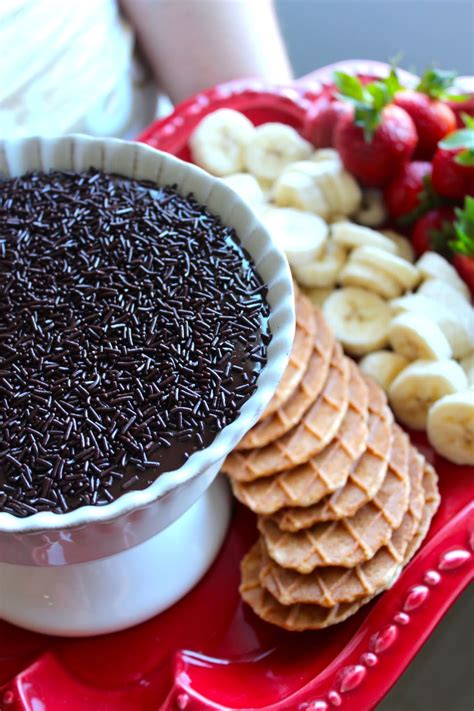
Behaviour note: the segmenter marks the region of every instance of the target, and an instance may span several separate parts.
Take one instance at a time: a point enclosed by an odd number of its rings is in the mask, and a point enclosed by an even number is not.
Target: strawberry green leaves
[[[474,197],[466,196],[463,209],[459,208],[455,208],[456,218],[454,226],[456,238],[450,241],[449,245],[453,251],[470,257],[474,256]]]
[[[460,148],[464,149],[456,156],[455,160],[458,164],[466,166],[474,166],[474,118],[464,113],[463,112],[462,117],[466,127],[450,134],[439,143],[439,146],[444,149],[456,149]]]
[[[364,92],[364,87],[358,78],[352,75],[339,71],[334,71],[334,82],[339,91],[341,98],[347,100],[349,99],[355,102],[363,102],[365,97]]]
[[[462,100],[466,97],[458,97],[448,93],[448,89],[452,87],[457,76],[456,72],[450,71],[440,70],[433,67],[426,70],[423,74],[420,81],[415,90],[415,91],[423,93],[434,99],[447,100]]]
[[[354,118],[355,124],[363,129],[366,142],[370,142],[382,119],[381,114],[383,108],[392,102],[395,93],[402,88],[395,70],[392,68],[388,77],[384,79],[371,82],[364,86],[358,78],[340,71],[334,72],[334,81],[339,93],[337,98],[352,103],[355,109]]]

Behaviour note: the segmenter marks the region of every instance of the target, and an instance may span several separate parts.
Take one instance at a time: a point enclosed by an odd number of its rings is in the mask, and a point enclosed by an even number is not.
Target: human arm
[[[291,69],[279,28],[272,0],[121,0],[121,6],[134,27],[142,50],[159,84],[175,103],[198,91],[221,82],[241,77],[257,76],[272,82],[287,83],[292,77]]]

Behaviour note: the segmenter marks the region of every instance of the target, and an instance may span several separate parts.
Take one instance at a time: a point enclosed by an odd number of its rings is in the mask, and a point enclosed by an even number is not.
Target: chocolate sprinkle
[[[0,182],[0,510],[22,517],[41,511],[67,512],[83,505],[105,505],[129,490],[146,488],[163,472],[179,468],[193,452],[209,445],[218,432],[237,417],[244,402],[255,392],[257,378],[266,359],[269,340],[267,291],[235,233],[191,197],[180,197],[173,186],[164,188],[91,170],[80,174],[70,172],[34,173]]]

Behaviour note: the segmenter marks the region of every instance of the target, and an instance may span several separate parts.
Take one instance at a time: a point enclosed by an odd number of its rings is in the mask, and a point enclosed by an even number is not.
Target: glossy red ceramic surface
[[[474,576],[474,471],[468,467],[457,467],[434,455],[423,434],[412,437],[439,472],[442,501],[426,542],[394,586],[352,618],[336,627],[312,633],[286,633],[261,621],[238,599],[239,561],[256,537],[255,517],[241,506],[236,506],[230,532],[216,562],[200,584],[171,609],[138,627],[108,636],[75,640],[52,638],[26,632],[0,622],[0,710],[5,711],[84,711],[137,711],[223,709],[249,709],[317,711],[340,708],[350,711],[367,711],[375,706],[403,671],[454,600]],[[155,124],[140,137],[150,144],[188,159],[187,138],[203,114],[223,105],[243,111],[255,122],[284,121],[304,132],[306,111],[324,90],[316,76],[308,91],[303,86],[272,92],[253,82],[236,82],[209,91],[180,105],[171,117]]]

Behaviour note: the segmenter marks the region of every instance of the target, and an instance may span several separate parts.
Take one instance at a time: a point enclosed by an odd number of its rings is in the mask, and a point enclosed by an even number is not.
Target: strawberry
[[[431,159],[437,147],[438,142],[445,136],[456,129],[456,116],[450,107],[442,101],[447,95],[446,91],[452,84],[456,75],[452,72],[445,72],[429,68],[423,75],[419,83],[414,91],[404,90],[396,94],[394,103],[405,110],[412,118],[418,134],[418,142],[415,152],[415,158],[424,159]]]
[[[474,117],[474,94],[469,94],[461,97],[457,97],[450,98],[449,93],[445,102],[451,109],[456,117],[457,126],[460,128],[464,127],[464,122],[462,118],[463,113]]]
[[[389,105],[382,109],[380,113],[380,122],[374,132],[372,138],[366,138],[367,134],[357,122],[357,109],[349,116],[341,117],[338,123],[335,134],[335,145],[346,168],[365,185],[379,187],[385,185],[399,171],[403,164],[409,160],[415,148],[417,139],[415,127],[409,115],[397,106]]]
[[[420,198],[431,175],[432,169],[431,162],[414,161],[405,164],[391,182],[386,187],[384,191],[384,198],[386,206],[390,216],[395,219],[412,212],[420,205]]]
[[[454,200],[461,200],[467,195],[474,196],[474,119],[463,113],[466,127],[451,134],[441,141],[433,159],[432,183],[435,190],[441,195]]]
[[[335,80],[340,92],[339,97],[353,104],[351,113],[339,118],[335,131],[335,145],[347,170],[366,185],[378,187],[387,183],[411,157],[416,146],[417,136],[413,121],[404,110],[391,104],[392,98],[401,87],[393,69],[388,78],[382,81],[376,81],[363,86],[358,78],[339,72],[335,72]]]
[[[474,295],[474,251],[472,255],[467,255],[458,253],[454,255],[453,263],[462,279],[463,279]],[[472,247],[474,250],[474,242]]]
[[[454,253],[453,262],[461,276],[474,293],[474,198],[467,196],[464,203],[464,209],[456,208],[456,219],[454,223],[455,237],[448,243]]]
[[[351,108],[347,103],[337,100],[331,101],[327,100],[326,102],[314,105],[308,112],[305,130],[304,131],[305,137],[314,144],[316,148],[333,147],[334,143],[334,135],[337,124],[340,117],[351,113]]]
[[[454,232],[453,222],[455,217],[454,209],[450,207],[441,207],[428,212],[416,222],[412,233],[411,240],[416,254],[420,255],[427,251],[433,250],[441,253],[446,257],[449,253],[449,242],[453,238]]]

